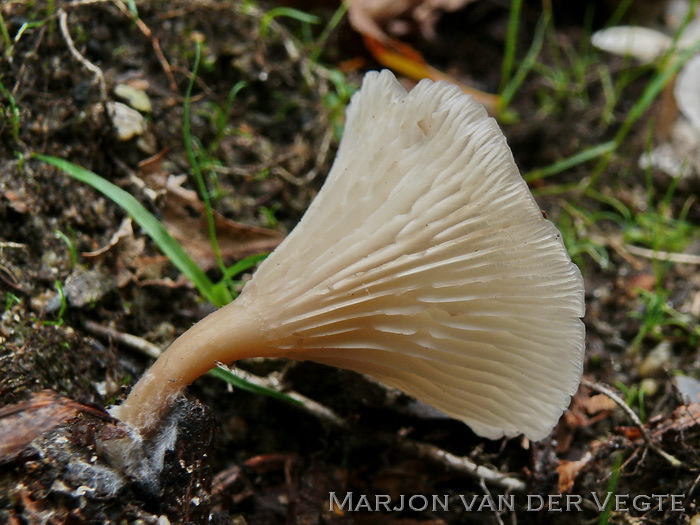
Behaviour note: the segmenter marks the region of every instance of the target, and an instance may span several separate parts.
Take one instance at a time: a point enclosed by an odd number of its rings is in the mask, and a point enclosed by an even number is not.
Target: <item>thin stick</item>
[[[98,335],[111,339],[128,347],[136,349],[147,356],[156,359],[160,356],[162,352],[160,348],[144,339],[130,334],[124,333],[88,320],[84,325],[87,330],[92,333]]]
[[[158,39],[144,22],[138,17],[133,15],[122,1],[118,0],[113,0],[113,2],[122,14],[133,20],[139,29],[150,41],[159,62],[168,80],[169,86],[172,91],[177,92],[178,88],[173,72],[172,68],[163,53]]]
[[[490,501],[493,501],[493,498],[483,478],[478,481],[482,489],[487,496]],[[501,515],[502,511],[498,510],[499,509],[494,509],[494,514],[499,525],[504,525]]]
[[[682,264],[700,265],[700,256],[691,254],[669,252],[657,250],[653,250],[626,244],[624,249],[635,255],[649,259],[653,259],[661,261],[665,261]]]
[[[455,455],[434,445],[415,441],[406,438],[390,436],[385,437],[391,439],[396,446],[405,453],[436,463],[461,474],[484,481],[493,486],[519,492],[525,492],[526,484],[521,480],[506,475],[494,469],[480,465],[464,457]]]
[[[662,457],[668,461],[671,466],[676,467],[683,466],[682,462],[659,447],[637,415],[627,404],[624,400],[620,397],[611,389],[604,385],[584,379],[582,382],[586,387],[597,392],[604,394],[612,400],[622,409],[638,428],[642,434],[643,438],[649,447]]]
[[[60,9],[58,11],[59,24],[62,35],[70,52],[77,61],[81,63],[81,65],[93,73],[94,77],[94,82],[98,83],[100,90],[100,99],[103,103],[107,98],[107,92],[105,79],[102,70],[84,57],[76,48],[68,30],[66,10]]]

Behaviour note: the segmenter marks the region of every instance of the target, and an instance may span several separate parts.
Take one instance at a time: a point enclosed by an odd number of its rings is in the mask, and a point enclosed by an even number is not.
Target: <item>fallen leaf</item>
[[[558,490],[559,494],[570,492],[573,487],[575,479],[579,472],[590,462],[593,457],[590,451],[587,451],[585,455],[580,460],[574,461],[570,461],[562,460],[556,468],[559,476],[558,481]]]
[[[636,441],[642,438],[643,434],[640,428],[636,427],[624,426],[618,426],[614,430],[623,436],[630,441]]]
[[[616,409],[617,407],[616,403],[609,397],[603,394],[597,394],[585,399],[582,404],[585,408],[586,412],[590,415],[596,414],[603,411],[611,411]]]
[[[10,190],[4,192],[3,196],[10,202],[10,206],[19,214],[25,214],[29,211],[30,207],[28,203],[22,199],[20,195],[15,192]]]
[[[121,239],[126,238],[133,237],[133,229],[130,217],[126,217],[121,223],[117,231],[113,233],[110,239],[106,245],[96,250],[88,252],[82,252],[83,257],[95,257],[105,253],[115,246]]]
[[[656,439],[660,438],[665,434],[669,432],[687,432],[692,429],[696,429],[700,428],[700,403],[692,403],[692,404],[680,406],[674,410],[671,416],[665,417],[657,416],[648,422],[648,426],[652,428],[652,437]]]
[[[650,274],[637,274],[627,278],[626,289],[626,293],[629,298],[634,298],[638,296],[640,289],[648,291],[652,291],[656,283],[656,277]]]
[[[215,268],[217,264],[209,237],[204,204],[199,199],[196,193],[181,187],[177,178],[169,177],[166,186],[166,193],[163,204],[163,224],[170,234],[178,241],[197,264],[205,270]],[[214,211],[215,228],[221,254],[223,260],[238,260],[248,256],[272,251],[284,238],[278,231],[243,224],[228,219]]]
[[[484,106],[489,113],[493,113],[498,105],[498,96],[475,89],[460,82],[453,77],[427,64],[420,53],[410,46],[394,40],[390,40],[388,45],[370,35],[363,35],[366,47],[378,62],[392,70],[414,80],[420,80],[426,78],[436,81],[446,81],[459,87],[463,92],[472,96]]]
[[[95,408],[80,404],[67,397],[63,396],[51,391],[42,391],[35,394],[27,401],[2,407],[0,411],[0,464],[12,461],[27,448],[32,441],[62,424],[74,418],[80,413],[89,413],[103,419],[112,419],[109,415]]]
[[[392,70],[416,81],[427,78],[437,81],[443,80],[452,83],[477,100],[492,114],[497,107],[498,97],[463,84],[453,77],[427,64],[420,53],[411,47],[389,36],[383,27],[402,18],[408,18],[418,24],[424,37],[430,39],[434,34],[434,26],[441,11],[454,11],[476,0],[351,0],[348,9],[349,21],[353,28],[364,37],[365,46],[379,63]]]
[[[615,403],[604,395],[598,395],[590,396],[590,391],[586,388],[582,386],[573,397],[569,409],[562,415],[562,421],[554,430],[557,443],[557,452],[562,453],[568,451],[573,441],[575,429],[579,427],[587,427],[597,422],[608,418],[612,412],[616,407]]]

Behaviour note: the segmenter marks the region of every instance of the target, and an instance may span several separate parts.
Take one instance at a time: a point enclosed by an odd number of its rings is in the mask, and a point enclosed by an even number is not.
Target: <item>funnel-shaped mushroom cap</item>
[[[259,322],[269,354],[319,362],[365,373],[398,388],[468,424],[478,434],[491,438],[523,433],[534,439],[545,438],[568,404],[581,378],[584,342],[582,277],[569,258],[556,228],[544,218],[517,169],[502,132],[479,104],[449,84],[424,80],[408,94],[389,72],[368,74],[348,110],[345,134],[327,181],[297,227],[265,261],[230,308],[232,324],[236,324],[235,311],[244,311]]]

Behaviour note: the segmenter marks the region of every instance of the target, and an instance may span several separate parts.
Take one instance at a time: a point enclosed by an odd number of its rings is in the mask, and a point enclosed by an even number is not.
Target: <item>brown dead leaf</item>
[[[562,460],[556,468],[559,476],[558,481],[558,493],[563,494],[569,492],[573,487],[575,479],[579,472],[590,462],[593,456],[589,450],[579,461],[570,461]]]
[[[96,250],[88,252],[82,252],[82,256],[90,258],[91,257],[96,257],[105,253],[115,246],[121,239],[126,238],[133,237],[133,230],[131,220],[128,216],[121,223],[117,231],[113,233],[110,239],[106,245]]]
[[[648,291],[652,291],[656,283],[656,277],[650,274],[637,274],[628,278],[626,284],[626,293],[629,298],[634,298],[638,296],[640,289]]]
[[[623,426],[615,427],[615,431],[624,436],[627,440],[632,441],[636,441],[642,439],[643,435],[642,430],[638,427]]]
[[[163,163],[170,149],[166,148],[152,156],[143,160],[138,163],[139,175],[144,181],[149,188],[157,190],[162,190],[166,184],[168,173],[162,169]]]
[[[660,438],[668,432],[687,432],[691,430],[700,428],[700,403],[692,403],[692,404],[680,406],[675,409],[671,416],[664,418],[660,416],[656,417],[649,421],[648,425],[652,428],[652,437],[656,438]]]
[[[163,204],[163,224],[170,234],[178,241],[197,264],[206,270],[216,267],[217,263],[212,249],[208,231],[204,205],[199,199],[196,193],[181,187],[175,177],[169,177],[166,186],[166,193]],[[230,220],[215,212],[215,228],[221,254],[224,260],[238,260],[248,256],[272,251],[283,240],[283,235],[273,230],[247,225]]]
[[[609,397],[603,394],[599,394],[586,398],[582,403],[588,415],[593,415],[603,411],[611,411],[616,409],[617,407],[616,403]]]
[[[14,191],[9,190],[4,192],[3,197],[9,201],[10,207],[14,209],[17,213],[21,214],[25,214],[29,211],[30,207],[28,203],[22,199],[22,197]]]
[[[76,402],[69,398],[48,390],[34,394],[32,398],[27,401],[2,407],[0,413],[0,464],[12,461],[35,439],[64,423],[72,419],[82,412],[90,413],[104,419],[112,419],[108,415],[94,408]]]
[[[555,433],[557,444],[557,452],[562,453],[568,450],[573,440],[575,429],[579,427],[587,427],[597,422],[608,418],[612,412],[616,407],[615,403],[604,395],[599,395],[589,396],[590,392],[586,387],[581,387],[573,397],[569,409],[562,415],[562,422],[555,429]]]

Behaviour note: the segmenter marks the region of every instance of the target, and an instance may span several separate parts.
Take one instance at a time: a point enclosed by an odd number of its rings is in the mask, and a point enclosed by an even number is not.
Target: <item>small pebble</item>
[[[146,129],[146,125],[144,117],[139,112],[120,102],[106,102],[108,113],[112,121],[117,137],[118,141],[127,141],[144,133]]]
[[[114,94],[123,100],[132,108],[143,113],[152,113],[152,104],[150,99],[144,91],[137,89],[125,84],[118,84],[114,89]]]
[[[672,356],[672,348],[670,342],[664,341],[655,347],[644,359],[638,367],[638,373],[643,378],[648,378],[656,375],[663,371],[664,367],[668,366]]]

